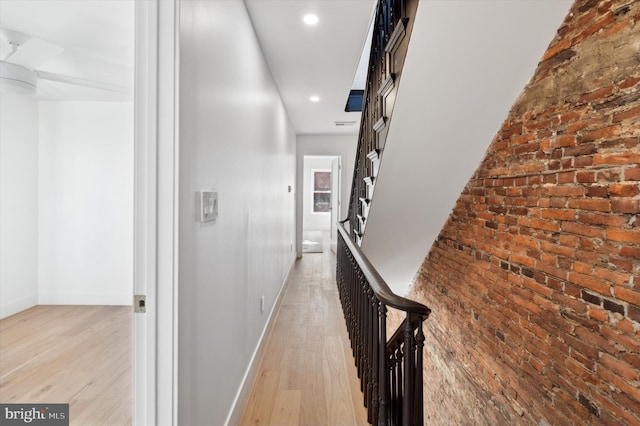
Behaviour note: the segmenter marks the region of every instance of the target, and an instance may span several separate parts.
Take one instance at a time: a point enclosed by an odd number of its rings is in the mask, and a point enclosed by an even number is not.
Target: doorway
[[[330,249],[335,250],[337,235],[337,224],[340,208],[340,156],[303,156],[303,220],[302,253],[321,253]]]
[[[2,189],[0,193],[2,212],[2,269],[12,274],[2,276],[0,316],[12,318],[14,331],[37,339],[27,347],[40,350],[43,341],[29,331],[29,325],[42,321],[46,338],[61,342],[73,335],[77,350],[66,353],[64,347],[58,352],[49,345],[32,356],[50,367],[43,370],[53,379],[47,393],[33,394],[47,380],[32,368],[37,362],[27,363],[25,354],[15,373],[22,379],[34,374],[33,393],[25,392],[18,400],[22,402],[66,402],[77,405],[71,409],[72,423],[94,423],[97,418],[82,418],[78,413],[94,412],[89,405],[101,403],[98,398],[89,395],[108,381],[89,378],[84,388],[78,377],[87,363],[96,367],[98,357],[89,358],[84,348],[101,349],[86,338],[96,339],[109,325],[108,338],[101,339],[102,355],[117,348],[117,355],[108,358],[123,371],[111,369],[99,379],[118,376],[118,412],[122,412],[119,423],[131,422],[131,353],[133,273],[134,123],[133,90],[120,90],[131,87],[133,80],[134,22],[135,1],[115,2],[107,0],[85,4],[75,1],[44,0],[27,2],[4,0],[0,6],[3,28],[12,28],[13,32],[2,32],[1,60],[38,72],[37,94],[2,93]],[[0,350],[12,349],[17,347],[0,338]],[[17,40],[22,44],[11,53],[7,46]],[[62,379],[69,379],[74,386],[61,385]],[[19,226],[6,226],[20,217]],[[5,242],[18,249],[5,251]],[[63,387],[67,393],[56,392],[56,386]],[[53,339],[59,331],[61,339]],[[19,314],[24,321],[15,321]]]

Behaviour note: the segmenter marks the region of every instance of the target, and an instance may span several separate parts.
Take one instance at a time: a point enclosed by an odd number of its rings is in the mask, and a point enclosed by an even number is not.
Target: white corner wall
[[[186,425],[225,424],[233,415],[235,404],[271,311],[295,258],[295,134],[272,77],[264,59],[243,1],[206,1],[184,0],[180,2],[179,121],[179,219],[178,423]],[[197,193],[205,188],[218,192],[219,217],[213,222],[200,223]],[[264,295],[265,309],[261,312],[261,299]]]
[[[304,156],[337,156],[341,157],[341,210],[339,216],[339,221],[347,217],[349,201],[354,169],[358,134],[352,135],[297,135],[297,175],[296,180],[298,188],[302,188],[304,184]],[[297,225],[296,252],[298,257],[302,257],[303,208],[304,197],[301,192],[296,197]]]
[[[39,233],[38,241],[39,263],[39,304],[128,305],[132,301],[133,216],[133,103],[101,102],[65,102],[41,101],[39,109]]]
[[[332,157],[308,157],[303,160],[304,165],[303,170],[303,184],[300,192],[303,199],[303,231],[315,231],[330,230],[331,226],[331,212],[317,213],[313,213],[313,180],[312,175],[313,171],[320,171],[322,170],[331,172],[332,163]]]
[[[37,304],[38,300],[38,127],[38,103],[33,98],[3,93],[0,96],[0,319],[14,314]]]
[[[459,0],[430,0],[419,4],[388,136],[365,233],[362,248],[394,292],[404,294],[446,220],[465,185],[479,164],[486,150],[517,97],[533,74],[538,63],[572,4],[572,0],[469,1]]]

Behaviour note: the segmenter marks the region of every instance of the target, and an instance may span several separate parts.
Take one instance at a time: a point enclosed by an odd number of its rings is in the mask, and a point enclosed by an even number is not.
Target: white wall
[[[331,172],[331,157],[306,157],[304,161],[303,180],[303,184],[300,191],[303,198],[303,230],[314,231],[330,230],[331,224],[331,212],[313,213],[313,182],[312,173],[315,171],[326,171]]]
[[[0,319],[38,304],[38,299],[38,124],[38,106],[35,100],[27,97],[2,93],[0,97]]]
[[[394,291],[399,294],[404,293],[445,222],[462,190],[482,159],[484,153],[517,97],[532,75],[545,50],[572,4],[572,0],[477,1],[420,1],[396,101],[362,246],[363,250]]]
[[[133,176],[133,103],[99,102],[65,102],[41,101],[39,112],[39,244],[39,304],[130,304],[132,296]]]
[[[295,135],[275,84],[263,57],[244,4],[241,0],[227,1],[203,1],[185,0],[180,3],[180,65],[179,231],[178,422],[186,425],[225,424],[275,301],[295,258],[293,248],[295,240]],[[213,189],[219,193],[219,216],[215,222],[199,223],[196,196],[201,189]],[[265,312],[260,311],[260,298],[265,295]]]
[[[304,156],[340,156],[342,161],[341,192],[341,210],[339,216],[339,220],[346,218],[348,211],[348,204],[350,196],[357,145],[357,135],[297,135],[297,186],[301,188],[303,185],[303,180]],[[302,256],[303,207],[303,197],[301,193],[296,197],[297,213],[297,227],[296,252],[298,257]]]

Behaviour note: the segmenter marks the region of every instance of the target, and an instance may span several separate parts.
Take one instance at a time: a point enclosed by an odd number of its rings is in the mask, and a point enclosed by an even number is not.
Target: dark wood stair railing
[[[424,336],[421,323],[430,315],[430,309],[419,303],[394,294],[380,275],[355,243],[351,239],[343,224],[349,219],[339,223],[338,230],[337,268],[336,279],[352,349],[370,424],[380,426],[408,426],[423,425],[423,388],[422,373]],[[387,339],[387,307],[404,312],[406,317],[391,338]]]

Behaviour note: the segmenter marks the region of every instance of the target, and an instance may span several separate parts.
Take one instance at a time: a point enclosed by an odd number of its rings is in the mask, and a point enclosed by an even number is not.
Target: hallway
[[[357,377],[335,281],[335,257],[325,241],[324,253],[307,254],[296,262],[283,297],[275,323],[266,343],[266,349],[241,420],[240,425],[311,425],[366,425],[366,411],[363,405],[359,381]]]

